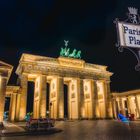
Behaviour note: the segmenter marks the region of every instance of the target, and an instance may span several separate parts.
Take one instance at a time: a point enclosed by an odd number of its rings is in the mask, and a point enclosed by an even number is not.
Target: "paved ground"
[[[25,135],[19,136],[1,137],[1,140],[140,140],[140,121],[131,122],[129,126],[121,122],[110,120],[104,120],[90,121],[87,120],[83,121],[78,121],[60,122],[56,122],[56,128],[60,130],[63,130],[58,133],[50,134],[50,135],[43,133],[45,134],[39,135],[35,135],[38,133],[33,133],[32,135],[24,136]]]

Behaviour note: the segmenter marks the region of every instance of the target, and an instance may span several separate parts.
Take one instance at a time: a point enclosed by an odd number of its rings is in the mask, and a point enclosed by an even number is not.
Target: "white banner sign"
[[[136,25],[122,22],[118,22],[119,37],[120,39],[120,46],[129,47],[136,48],[140,48],[140,25]]]

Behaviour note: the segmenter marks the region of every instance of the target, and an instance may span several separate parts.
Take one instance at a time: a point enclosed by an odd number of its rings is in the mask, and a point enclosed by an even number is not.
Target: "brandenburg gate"
[[[107,71],[107,66],[100,65],[87,63],[81,59],[81,51],[74,49],[72,53],[70,53],[70,48],[68,48],[68,41],[64,41],[65,43],[65,48],[61,48],[60,55],[58,58],[47,57],[43,56],[27,54],[22,54],[19,64],[16,70],[16,74],[18,75],[18,85],[14,86],[7,86],[7,84],[12,72],[13,66],[10,65],[1,61],[0,62],[0,125],[2,124],[3,120],[5,104],[5,97],[10,97],[9,117],[9,121],[24,121],[25,117],[28,112],[27,110],[29,106],[32,107],[33,114],[32,118],[44,118],[48,117],[56,119],[96,119],[117,118],[117,114],[120,113],[126,115],[129,113],[134,113],[139,119],[140,115],[140,103],[139,99],[140,94],[139,90],[125,92],[120,94],[116,93],[111,94],[110,87],[110,78],[113,73]],[[29,82],[33,82],[34,86],[33,94],[29,90]],[[33,101],[28,100],[28,96],[30,93],[33,97]],[[31,101],[31,104],[27,103]]]
[[[46,117],[46,97],[48,93],[46,93],[47,89],[46,83],[50,84],[49,102],[50,108],[49,106],[50,117],[57,119],[64,119],[64,83],[68,88],[68,119],[79,119],[86,118],[90,119],[97,118],[111,118],[112,114],[110,94],[110,77],[112,74],[105,69],[108,67],[92,64],[86,63],[84,60],[64,57],[54,58],[27,54],[23,54],[19,62],[19,65],[16,71],[17,76],[18,75],[20,83],[20,89],[21,87],[20,93],[17,94],[18,97],[16,102],[18,107],[17,110],[18,113],[15,114],[15,120],[24,120],[26,114],[27,98],[28,81],[33,81],[35,84],[34,94],[33,113],[33,118]]]
[[[25,117],[28,112],[29,104],[32,109],[33,115],[32,117],[36,119],[41,117],[42,118],[50,117],[56,119],[96,119],[117,118],[118,113],[121,113],[126,116],[130,113],[135,115],[138,119],[140,116],[140,90],[137,90],[120,93],[111,93],[110,88],[110,78],[113,73],[107,71],[107,66],[100,65],[87,63],[81,59],[81,51],[74,49],[72,53],[70,53],[70,48],[68,48],[68,41],[65,41],[65,48],[61,48],[60,56],[58,58],[54,58],[36,55],[26,54],[22,54],[19,64],[16,70],[16,74],[18,75],[18,85],[12,86],[7,86],[8,81],[11,75],[13,68],[14,67],[10,65],[1,61],[0,62],[0,126],[2,123],[5,109],[5,97],[10,97],[9,116],[9,121],[24,121]],[[29,91],[29,82],[33,82],[33,92]],[[31,102],[28,97],[30,93],[34,99]]]

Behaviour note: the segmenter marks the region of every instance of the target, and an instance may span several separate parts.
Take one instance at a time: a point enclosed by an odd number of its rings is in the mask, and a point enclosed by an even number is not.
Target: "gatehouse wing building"
[[[138,90],[134,90],[123,92],[113,92],[112,95],[112,101],[114,113],[114,118],[117,118],[117,114],[120,113],[124,115],[124,116],[128,116],[129,114],[133,114],[135,119],[140,118],[140,89],[136,89]]]
[[[3,120],[4,110],[5,102],[6,92],[6,88],[9,78],[10,78],[13,67],[14,66],[8,65],[10,64],[5,63],[2,61],[0,61],[0,122],[4,121]]]

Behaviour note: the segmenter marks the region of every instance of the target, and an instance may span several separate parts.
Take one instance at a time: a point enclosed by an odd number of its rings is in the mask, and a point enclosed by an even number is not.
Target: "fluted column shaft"
[[[111,109],[112,109],[110,105],[109,106],[110,102],[110,82],[108,81],[104,81],[104,91],[105,89],[104,93],[105,91],[104,97],[105,95],[105,117],[107,118],[111,118],[112,116],[110,113]]]
[[[138,118],[140,118],[140,110],[138,98],[139,97],[135,96],[135,101],[138,114]]]
[[[119,98],[119,102],[120,110],[119,109],[120,113],[123,113],[122,100],[123,99]]]
[[[59,114],[57,114],[59,119],[60,119],[64,118],[64,82],[63,77],[58,77],[57,82],[57,92],[58,104],[57,113]]]
[[[112,103],[113,116],[113,118],[117,118],[117,110],[116,99],[111,99],[113,100]]]
[[[28,78],[26,74],[22,74],[20,78],[21,92],[20,107],[19,116],[19,120],[24,120],[26,115],[27,100],[27,92],[28,82]]]
[[[10,105],[9,114],[9,120],[11,121],[15,121],[16,109],[16,94],[14,93],[12,94],[11,95]]]
[[[97,87],[96,81],[93,81],[93,97],[92,95],[93,103],[93,118],[95,119],[97,116],[96,112],[97,113],[96,111],[98,109],[96,109],[98,104],[98,100]]]
[[[46,116],[46,93],[47,89],[46,82],[46,76],[40,76],[40,84],[39,82],[40,86],[40,91],[39,89],[40,92],[39,97],[40,95],[39,99],[40,97],[40,103],[39,110],[40,110],[39,113],[40,111],[39,115],[40,117],[45,118]]]
[[[0,77],[0,122],[4,121],[3,120],[4,110],[5,102],[6,88],[6,80],[7,82],[6,78]]]
[[[83,116],[84,102],[84,92],[83,83],[83,79],[79,79],[79,114],[80,120]]]
[[[16,109],[16,110],[15,118],[18,122],[19,118],[20,106],[21,94],[18,93],[17,96]]]

